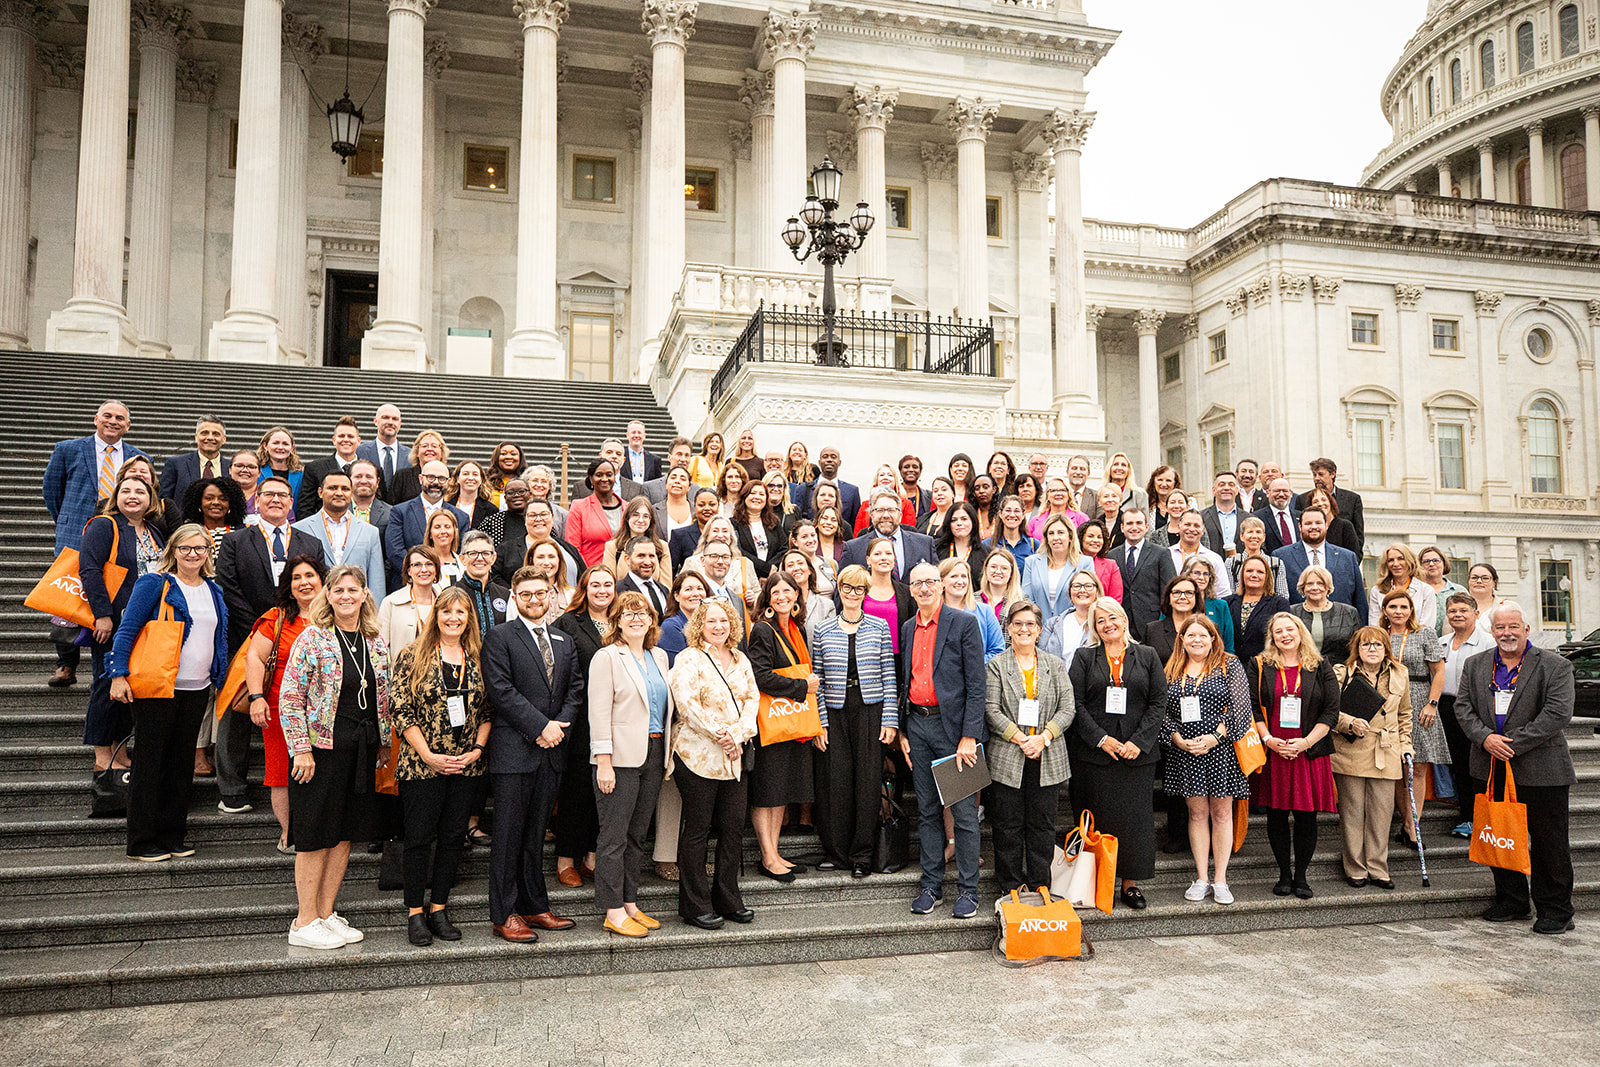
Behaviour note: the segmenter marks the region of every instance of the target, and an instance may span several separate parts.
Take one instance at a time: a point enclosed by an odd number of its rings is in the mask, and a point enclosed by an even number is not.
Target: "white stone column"
[[[877,221],[866,237],[859,254],[859,275],[872,278],[890,278],[888,261],[885,145],[886,127],[891,122],[899,91],[878,86],[856,85],[852,90],[848,109],[856,130],[858,185],[861,199],[869,205]]]
[[[1512,424],[1507,417],[1504,374],[1498,354],[1499,323],[1498,312],[1505,295],[1500,291],[1478,290],[1474,293],[1476,320],[1479,384],[1485,429],[1484,466],[1484,507],[1511,509],[1514,505],[1514,494],[1508,479],[1507,453],[1518,447],[1516,435],[1502,430]]]
[[[1439,183],[1439,196],[1444,197],[1449,197],[1453,195],[1452,191],[1453,181],[1450,161],[1446,158],[1438,161],[1436,165]]]
[[[1066,440],[1099,441],[1105,437],[1105,420],[1098,393],[1098,354],[1087,342],[1084,305],[1083,228],[1081,201],[1080,166],[1082,149],[1095,117],[1091,112],[1056,110],[1046,116],[1042,137],[1053,154],[1055,171],[1056,341],[1054,401],[1060,415],[1059,433]]]
[[[962,317],[982,322],[990,319],[986,214],[987,180],[985,158],[986,141],[999,107],[980,98],[956,100],[946,113],[945,124],[955,137],[957,148],[957,221],[958,255],[957,312]]]
[[[923,141],[920,146],[926,193],[926,205],[923,217],[927,243],[925,262],[928,313],[941,317],[953,313],[957,298],[949,266],[958,256],[954,224],[957,214],[954,182],[957,175],[957,151],[952,144]]]
[[[521,23],[524,40],[517,248],[516,325],[506,347],[507,376],[565,379],[567,375],[565,354],[556,329],[556,264],[558,195],[557,98],[557,47],[560,27],[568,15],[568,0],[515,0],[513,8]]]
[[[647,230],[649,235],[648,260],[648,285],[644,339],[640,350],[639,381],[648,381],[660,352],[661,334],[670,314],[673,298],[681,283],[685,259],[685,230],[683,182],[686,167],[684,78],[687,41],[694,32],[698,0],[645,0],[641,26],[651,45],[650,155]]]
[[[0,349],[24,349],[29,347],[27,269],[30,230],[31,171],[34,145],[34,71],[36,36],[54,19],[54,5],[43,0],[5,0],[0,3]]]
[[[1531,205],[1537,207],[1550,207],[1550,200],[1546,185],[1546,176],[1544,142],[1543,138],[1544,124],[1543,120],[1535,120],[1524,126],[1529,139],[1529,180]]]
[[[1600,210],[1600,105],[1591,105],[1581,109],[1581,114],[1584,120],[1584,133],[1586,176],[1587,210],[1593,211]]]
[[[185,8],[165,5],[157,0],[136,0],[132,10],[134,35],[140,52],[136,135],[129,242],[128,315],[139,338],[139,353],[156,357],[170,357],[169,326],[173,198],[173,161],[176,100],[176,72],[180,48],[192,34],[192,17]]]
[[[210,359],[274,364],[284,359],[276,308],[280,181],[282,0],[245,0],[242,48],[229,303],[223,319],[212,327],[209,342]]]
[[[751,246],[754,251],[752,266],[761,270],[785,270],[785,259],[793,259],[779,236],[784,220],[799,209],[800,204],[781,205],[776,202],[773,181],[774,153],[774,111],[773,78],[771,71],[747,70],[741,83],[740,100],[750,115],[753,182],[755,206],[752,214],[754,231]]]
[[[1143,309],[1135,312],[1134,323],[1138,339],[1138,375],[1139,437],[1140,446],[1138,471],[1149,472],[1163,462],[1160,449],[1159,383],[1157,361],[1157,332],[1167,313],[1156,309]]]
[[[130,0],[89,0],[81,127],[79,139],[72,296],[64,309],[49,316],[46,344],[51,351],[94,353],[134,354],[138,340],[123,307],[123,254],[127,201],[127,117],[130,35]]]
[[[1014,151],[1011,158],[1017,201],[1017,228],[1012,240],[1016,248],[1016,287],[1018,310],[1018,335],[1015,353],[1004,373],[1016,379],[1016,407],[1027,410],[1042,409],[1051,395],[1052,360],[1050,346],[1051,305],[1047,192],[1049,183],[1050,161],[1046,155]]]
[[[437,98],[439,79],[452,60],[452,53],[444,34],[429,34],[426,39],[424,56],[423,115],[421,242],[421,260],[419,274],[420,326],[429,350],[427,369],[436,371],[443,365],[444,338],[435,334],[437,296],[434,273],[436,188],[439,178],[436,159]],[[503,345],[503,338],[493,338],[495,345]]]
[[[309,300],[306,276],[307,242],[307,157],[309,136],[310,92],[299,64],[311,67],[327,50],[322,27],[285,11],[282,24],[282,53],[280,67],[281,104],[280,113],[279,221],[277,235],[275,302],[287,361],[302,365],[308,362],[309,340]]]
[[[631,85],[639,101],[639,111],[630,116],[630,142],[635,152],[631,212],[632,257],[629,306],[628,377],[633,378],[637,373],[641,345],[648,336],[645,324],[648,318],[649,274],[649,202],[648,187],[650,160],[650,82],[651,62],[648,57],[639,56],[633,59]]]
[[[381,199],[377,319],[362,339],[361,364],[363,368],[420,371],[426,369],[426,341],[421,328],[421,239],[423,87],[424,30],[427,14],[437,0],[388,0],[388,34],[384,121],[384,168]]]
[[[770,71],[772,79],[772,127],[769,205],[773,214],[761,245],[772,248],[776,265],[794,269],[791,254],[780,238],[782,221],[799,212],[803,204],[812,160],[807,159],[806,93],[806,62],[813,49],[820,18],[812,14],[770,11],[764,20],[760,41],[762,68]]]
[[[1495,200],[1495,173],[1494,150],[1492,141],[1485,139],[1474,144],[1479,156],[1479,180],[1478,199]]]

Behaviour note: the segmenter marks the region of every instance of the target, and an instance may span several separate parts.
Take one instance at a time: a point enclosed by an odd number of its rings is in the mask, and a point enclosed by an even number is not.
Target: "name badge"
[[[462,727],[466,724],[464,697],[460,696],[450,696],[446,699],[450,725],[457,728]]]
[[[1279,710],[1279,727],[1286,729],[1301,729],[1301,720],[1302,698],[1295,696],[1285,696],[1280,699]]]
[[[1494,694],[1494,713],[1498,722],[1508,716],[1510,703],[1514,694],[1513,692],[1496,690]]]
[[[274,585],[278,583],[281,577],[282,572],[286,565],[286,561],[272,561],[271,566]]]
[[[1106,692],[1106,699],[1105,710],[1107,715],[1127,715],[1127,691],[1125,687],[1109,687]]]
[[[1024,728],[1038,728],[1040,724],[1040,702],[1036,699],[1023,698],[1019,701],[1017,723]]]
[[[1199,723],[1202,717],[1200,703],[1198,696],[1182,696],[1181,701],[1181,723]]]

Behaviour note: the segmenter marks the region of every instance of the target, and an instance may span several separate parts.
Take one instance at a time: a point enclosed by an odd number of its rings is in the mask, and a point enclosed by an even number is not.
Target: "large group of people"
[[[93,660],[84,735],[99,769],[132,761],[126,852],[149,863],[193,854],[185,827],[193,778],[214,765],[222,813],[249,812],[250,740],[261,729],[279,850],[295,856],[298,908],[289,943],[324,950],[363,938],[335,908],[353,842],[403,842],[408,936],[415,945],[462,937],[446,911],[465,848],[488,848],[493,934],[523,944],[576,923],[553,910],[543,861],[549,829],[561,886],[591,885],[605,931],[643,938],[662,925],[638,906],[646,866],[677,882],[680,920],[706,930],[754,920],[739,887],[744,826],[754,827],[758,875],[787,884],[808,871],[781,837],[785,826],[815,826],[822,870],[871,877],[883,790],[914,791],[921,875],[913,913],[939,909],[953,859],[956,919],[978,914],[981,818],[988,817],[1000,890],[1047,883],[1064,798],[1118,838],[1119,904],[1138,910],[1156,866],[1158,790],[1167,796],[1166,851],[1193,853],[1188,900],[1232,904],[1227,872],[1241,799],[1264,815],[1281,896],[1309,899],[1320,812],[1338,813],[1345,881],[1390,890],[1389,842],[1417,848],[1408,795],[1453,782],[1464,838],[1493,761],[1509,762],[1530,818],[1533,876],[1496,870],[1491,921],[1537,913],[1539,933],[1571,928],[1573,879],[1565,820],[1573,770],[1562,729],[1574,710],[1571,663],[1532,645],[1523,608],[1497,596],[1494,568],[1476,563],[1459,586],[1438,547],[1386,546],[1369,592],[1361,568],[1364,510],[1328,458],[1311,462],[1312,489],[1296,495],[1279,465],[1245,460],[1213,477],[1207,504],[1163,464],[1139,487],[1129,457],[1114,453],[1097,487],[1087,458],[954,457],[924,487],[925,458],[904,454],[861,489],[843,479],[839,448],[756,451],[754,430],[649,450],[642,422],[603,445],[570,492],[511,441],[465,461],[432,429],[401,443],[401,411],[382,405],[365,442],[354,417],[337,421],[329,455],[303,463],[292,433],[279,425],[231,455],[220,419],[197,419],[194,449],[156,465],[129,442],[128,408],[106,401],[90,435],[57,445],[43,484],[59,550],[76,548],[94,625],[60,637],[53,685],[74,685],[81,643]],[[152,689],[136,646],[149,627],[182,623],[167,687]],[[981,794],[942,804],[933,766],[951,757],[962,770],[985,758],[993,783]],[[763,739],[757,721],[778,708],[816,708],[815,736]],[[246,698],[210,715],[207,702],[239,655]],[[1240,753],[1257,746],[1266,765],[1247,775]]]

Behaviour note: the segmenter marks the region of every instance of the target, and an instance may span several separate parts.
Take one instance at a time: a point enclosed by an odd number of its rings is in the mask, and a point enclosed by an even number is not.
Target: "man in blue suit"
[[[810,502],[818,482],[833,483],[839,491],[842,531],[853,531],[861,503],[860,493],[857,487],[837,477],[842,463],[841,452],[835,446],[824,446],[818,456],[819,478],[808,483],[795,484],[790,487],[791,501],[797,505],[806,517],[815,517],[810,514]]]
[[[98,407],[94,419],[94,434],[60,442],[53,449],[43,479],[42,494],[47,510],[56,525],[55,552],[79,548],[83,529],[114,485],[115,473],[125,460],[147,454],[123,440],[132,422],[128,408],[119,401],[107,400]],[[48,685],[59,688],[75,684],[80,648],[70,643],[57,643],[57,665]]]
[[[1310,506],[1300,513],[1300,540],[1271,554],[1284,562],[1291,603],[1300,603],[1305,599],[1297,588],[1299,576],[1308,566],[1319,564],[1330,572],[1335,583],[1329,599],[1353,606],[1363,620],[1369,608],[1359,559],[1353,552],[1326,542],[1328,516],[1320,506]]]
[[[389,584],[397,588],[404,582],[400,567],[406,548],[424,543],[427,521],[438,508],[448,509],[455,517],[460,531],[465,532],[470,526],[469,517],[460,509],[443,500],[449,477],[449,469],[442,461],[435,460],[425,463],[419,473],[421,494],[392,508],[385,534],[384,550],[389,572]]]
[[[960,768],[976,764],[978,744],[988,738],[985,715],[986,689],[983,636],[974,614],[944,607],[938,567],[927,561],[912,567],[909,584],[919,611],[902,624],[900,638],[901,749],[912,769],[919,812],[921,892],[912,905],[913,914],[929,914],[942,898],[945,869],[943,808],[931,763],[953,754]],[[972,918],[977,910],[980,832],[977,799],[975,794],[951,805],[955,828],[955,854],[958,872],[958,895],[952,913],[955,918]]]
[[[291,528],[315,537],[322,545],[324,561],[330,566],[349,564],[361,567],[366,576],[369,589],[375,602],[381,603],[387,592],[384,557],[376,527],[355,517],[350,511],[353,493],[350,475],[343,471],[335,471],[324,474],[317,494],[323,505],[318,512],[293,524]]]
[[[867,566],[867,551],[871,541],[881,537],[890,539],[894,544],[896,562],[893,577],[902,581],[919,562],[935,562],[932,538],[901,526],[902,504],[898,493],[890,489],[875,489],[869,507],[869,526],[862,535],[845,543],[841,557],[840,570],[852,565]]]
[[[181,509],[186,491],[194,481],[229,476],[229,465],[221,453],[226,441],[225,428],[220,420],[210,415],[202,415],[196,420],[194,438],[197,450],[168,457],[162,465],[159,478],[161,497],[169,508]]]

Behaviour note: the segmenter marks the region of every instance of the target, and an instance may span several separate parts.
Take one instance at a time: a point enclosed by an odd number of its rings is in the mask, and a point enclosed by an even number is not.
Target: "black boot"
[[[424,947],[432,944],[433,938],[429,929],[430,923],[423,913],[413,913],[408,915],[408,936],[411,943],[419,947]]]
[[[445,907],[427,912],[427,927],[439,938],[446,941],[456,941],[461,939],[463,933],[449,919]]]

